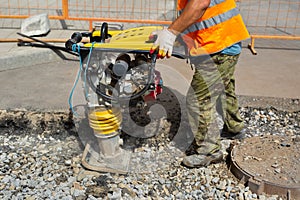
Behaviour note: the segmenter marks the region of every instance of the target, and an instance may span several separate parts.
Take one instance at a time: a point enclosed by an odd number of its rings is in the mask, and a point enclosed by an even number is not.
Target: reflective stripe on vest
[[[212,0],[210,3],[209,7],[212,7],[216,5],[224,2],[226,0]]]
[[[236,16],[240,14],[238,9],[236,8],[233,9],[228,11],[224,13],[208,19],[203,21],[198,22],[192,25],[187,29],[183,32],[185,34],[193,32],[200,30],[202,30],[210,27],[221,23],[232,18],[232,17]]]
[[[228,47],[236,43],[249,38],[249,34],[234,0],[211,0],[209,7],[206,10],[203,16],[192,25],[183,32],[184,36],[183,37],[187,45],[190,50],[190,55],[200,55],[204,53],[208,53],[211,54],[219,52]],[[178,0],[177,10],[183,11],[185,7],[189,0]]]

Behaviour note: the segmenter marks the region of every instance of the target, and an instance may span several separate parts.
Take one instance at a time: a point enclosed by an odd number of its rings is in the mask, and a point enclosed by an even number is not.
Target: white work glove
[[[176,35],[169,30],[165,28],[165,29],[158,31],[153,32],[151,35],[151,36],[156,35],[157,37],[150,51],[151,54],[158,50],[157,58],[163,58],[167,56],[168,58],[171,57],[173,49],[173,45],[176,39]]]

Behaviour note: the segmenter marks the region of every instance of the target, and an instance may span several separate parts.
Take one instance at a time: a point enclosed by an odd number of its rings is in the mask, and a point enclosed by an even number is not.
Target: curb
[[[28,47],[27,50],[24,49],[11,52],[0,57],[0,64],[1,62],[0,71],[2,71],[16,69],[24,67],[29,67],[35,65],[47,63],[55,61],[61,60],[62,58],[52,50],[50,49],[32,48]]]

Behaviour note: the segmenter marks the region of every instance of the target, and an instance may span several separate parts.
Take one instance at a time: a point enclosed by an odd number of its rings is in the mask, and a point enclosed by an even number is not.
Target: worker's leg
[[[237,133],[241,131],[244,127],[244,125],[242,117],[240,116],[239,109],[238,101],[235,92],[235,81],[234,76],[235,66],[237,63],[239,55],[234,56],[221,54],[222,55],[218,56],[216,62],[218,66],[218,68],[221,74],[225,89],[225,95],[221,95],[221,102],[223,114],[224,126],[223,130],[230,133]]]
[[[195,69],[195,73],[192,80],[190,89],[187,96],[187,105],[189,113],[189,119],[193,133],[194,133],[196,145],[197,150],[198,154],[212,154],[220,149],[220,138],[219,129],[216,122],[216,101],[220,94],[222,94],[224,87],[221,80],[220,74],[217,68],[212,59],[209,58],[196,64]]]

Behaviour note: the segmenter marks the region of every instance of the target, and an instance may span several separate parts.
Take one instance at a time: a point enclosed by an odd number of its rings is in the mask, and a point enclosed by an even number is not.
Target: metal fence
[[[52,23],[55,22],[61,26],[63,20],[69,23],[62,28],[68,28],[80,25],[84,25],[83,29],[89,28],[90,30],[93,26],[93,22],[102,21],[123,23],[156,24],[168,24],[176,17],[176,0],[29,0],[25,1],[17,0],[0,0],[0,26],[5,27],[14,26],[14,24],[20,25],[21,20],[30,16],[47,12]],[[275,39],[281,39],[300,40],[300,0],[236,0],[238,6],[245,22],[251,35],[251,42],[250,46],[254,52],[254,41],[256,38]],[[7,22],[8,18],[12,21]]]
[[[14,0],[0,0],[0,18],[21,19],[34,15],[44,13],[48,13],[49,19],[56,20],[81,21],[89,21],[89,28],[91,29],[94,21],[100,21],[124,23],[156,24],[169,24],[174,18],[176,14],[176,0],[98,0],[30,0],[26,1]]]
[[[244,20],[251,35],[251,43],[249,46],[254,54],[256,52],[254,49],[254,42],[256,38],[271,39],[300,40],[300,0],[240,0],[236,3],[239,7],[242,14]]]

